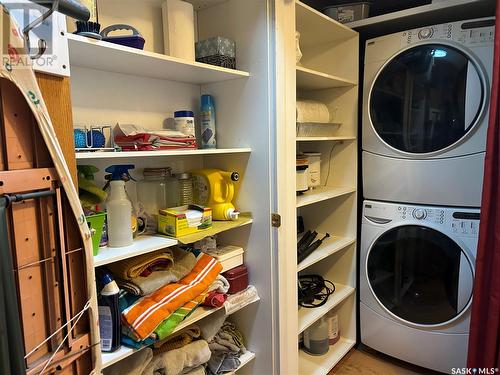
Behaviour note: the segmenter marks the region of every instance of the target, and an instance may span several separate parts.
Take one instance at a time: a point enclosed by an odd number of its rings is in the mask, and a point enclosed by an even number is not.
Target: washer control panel
[[[490,45],[494,43],[494,33],[493,20],[486,19],[474,21],[466,21],[456,22],[424,27],[406,31],[401,33],[401,46],[409,45],[428,40],[451,40],[459,42],[465,45],[473,46]]]
[[[397,222],[402,225],[406,222],[410,225],[414,225],[420,222],[434,227],[442,227],[442,230],[455,234],[461,237],[478,237],[479,229],[479,217],[480,213],[478,209],[466,209],[442,207],[409,205],[405,204],[385,203],[369,201],[365,201],[363,207],[363,214],[365,219],[372,223],[380,225],[392,225]]]

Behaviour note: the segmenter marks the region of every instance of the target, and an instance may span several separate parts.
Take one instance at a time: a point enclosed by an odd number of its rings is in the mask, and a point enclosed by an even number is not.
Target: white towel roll
[[[297,119],[295,120],[299,123],[330,123],[330,114],[327,106],[323,103],[311,100],[297,100],[296,105]]]
[[[193,61],[195,60],[195,35],[194,14],[193,5],[187,2],[179,0],[167,0],[162,3],[162,8],[165,54],[171,56]]]

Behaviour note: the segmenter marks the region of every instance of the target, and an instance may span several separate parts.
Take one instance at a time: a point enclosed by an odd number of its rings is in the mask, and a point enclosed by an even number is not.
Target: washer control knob
[[[424,28],[420,30],[419,30],[418,34],[418,38],[421,39],[428,39],[431,37],[433,33],[433,29],[429,27],[425,28]]]
[[[413,217],[416,219],[420,220],[425,219],[426,215],[426,211],[422,209],[415,209],[413,212]]]

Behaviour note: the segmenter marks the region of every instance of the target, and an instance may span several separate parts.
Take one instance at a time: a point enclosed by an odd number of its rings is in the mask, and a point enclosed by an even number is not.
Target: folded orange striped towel
[[[214,258],[206,254],[201,253],[193,270],[185,277],[177,283],[172,283],[164,286],[153,293],[140,299],[132,305],[122,312],[122,321],[136,337],[139,340],[143,340],[150,336],[160,323],[167,318],[179,308],[188,302],[194,299],[206,290],[213,282],[222,269],[222,265]]]

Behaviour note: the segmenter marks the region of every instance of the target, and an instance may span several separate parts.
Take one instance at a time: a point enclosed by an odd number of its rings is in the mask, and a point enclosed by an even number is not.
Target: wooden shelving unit
[[[298,336],[327,314],[338,314],[341,338],[324,356],[312,356],[299,349],[297,355],[298,375],[326,375],[353,346],[356,340],[356,315],[355,300],[356,292],[357,180],[357,144],[358,64],[359,38],[358,33],[296,0],[295,7],[296,28],[300,33],[300,45],[303,56],[296,70],[297,99],[316,100],[326,104],[328,108],[337,108],[335,121],[343,125],[338,127],[321,127],[321,133],[307,137],[296,137],[296,152],[321,152],[321,185],[296,197],[297,215],[302,215],[306,229],[315,230],[319,233],[318,238],[322,238],[326,232],[331,236],[316,250],[289,272],[297,274],[318,274],[335,284],[335,290],[323,306],[311,309],[299,307],[296,324]]]
[[[71,66],[81,67],[144,77],[161,79],[200,85],[247,77],[251,75],[247,72],[224,68],[192,61],[185,60],[157,53],[145,51],[103,41],[99,41],[73,34],[67,34]]]
[[[240,358],[241,364],[237,371],[245,367],[250,368],[256,373],[268,374],[273,372],[276,338],[268,333],[273,331],[276,318],[273,295],[264,291],[273,283],[275,256],[271,248],[273,241],[268,226],[272,206],[271,193],[272,177],[270,173],[274,140],[271,136],[270,79],[270,61],[273,54],[265,24],[269,22],[266,2],[231,0],[189,0],[195,7],[197,40],[203,40],[218,34],[236,40],[238,71],[164,55],[160,0],[137,1],[131,0],[111,0],[99,3],[100,23],[107,25],[121,23],[133,24],[140,30],[146,41],[145,50],[140,50],[74,35],[69,32],[64,35],[69,52],[73,109],[73,121],[75,125],[97,125],[136,124],[148,129],[164,129],[168,118],[177,110],[192,110],[198,115],[200,106],[200,94],[210,94],[215,98],[218,150],[178,150],[143,152],[88,152],[76,154],[77,163],[94,165],[101,170],[95,176],[97,185],[104,186],[104,168],[114,164],[134,164],[133,176],[140,180],[144,167],[169,167],[176,173],[202,168],[215,168],[240,172],[241,178],[237,185],[234,203],[241,212],[252,212],[252,217],[244,218],[228,227],[221,222],[214,222],[214,227],[221,227],[218,237],[219,243],[236,245],[245,249],[244,260],[250,271],[249,282],[261,292],[262,303],[251,302],[230,314],[246,339],[247,352]],[[160,236],[139,236],[130,248],[102,249],[95,258],[96,267],[177,244],[192,243],[192,238],[188,236],[177,239]],[[220,309],[199,308],[176,328],[176,332],[211,315]],[[104,367],[109,367],[134,353],[134,350],[122,347],[118,352],[101,355]],[[135,184],[131,181],[126,188],[133,201],[141,200],[136,193]],[[225,18],[232,22],[218,22]]]

